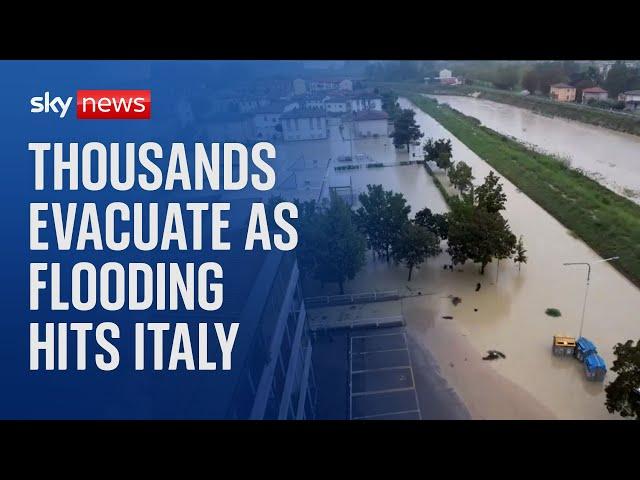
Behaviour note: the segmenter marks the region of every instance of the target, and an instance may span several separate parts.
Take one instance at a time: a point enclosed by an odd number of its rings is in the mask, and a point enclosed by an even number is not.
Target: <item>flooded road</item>
[[[561,118],[552,118],[537,114],[529,110],[491,101],[462,96],[429,95],[463,113],[478,119],[484,125],[496,131],[532,145],[537,149],[570,160],[572,167],[581,169],[592,178],[615,192],[640,204],[640,137]]]
[[[447,381],[454,386],[475,418],[524,418],[605,419],[616,418],[606,411],[604,386],[614,377],[610,371],[604,384],[585,381],[582,365],[572,358],[560,359],[550,354],[553,334],[578,335],[587,272],[579,267],[564,267],[563,262],[596,262],[600,257],[506,179],[501,178],[507,198],[505,215],[516,235],[523,235],[529,261],[520,270],[511,260],[501,262],[498,280],[496,263],[490,263],[484,276],[479,275],[479,266],[468,263],[457,271],[444,271],[443,265],[450,262],[446,253],[428,261],[415,273],[411,282],[407,282],[407,269],[370,258],[363,272],[346,284],[347,292],[399,289],[406,294],[418,295],[404,301],[404,313],[408,330],[434,354]],[[610,369],[614,358],[612,347],[618,342],[640,338],[640,291],[608,263],[593,265],[584,329],[584,335],[595,343]],[[335,172],[333,168],[338,162],[332,157],[325,175],[328,183],[352,184],[357,192],[369,183],[382,183],[386,188],[404,193],[412,207],[412,214],[426,206],[437,212],[446,211],[447,206],[422,166],[402,166]],[[454,161],[466,161],[472,168],[478,185],[492,168],[430,117],[402,98],[400,106],[416,110],[416,119],[426,137],[452,139]],[[411,158],[407,153],[395,153],[389,138],[354,142],[355,152],[369,152],[378,161],[393,163]],[[507,358],[490,362],[480,359],[491,348],[503,352]],[[335,140],[325,142],[328,149],[350,149],[351,145]],[[558,308],[562,315],[558,318],[546,316],[545,309]],[[454,307],[450,296],[459,296],[463,301]],[[325,287],[325,293],[336,294],[335,285]],[[475,292],[477,283],[481,283],[481,291]]]

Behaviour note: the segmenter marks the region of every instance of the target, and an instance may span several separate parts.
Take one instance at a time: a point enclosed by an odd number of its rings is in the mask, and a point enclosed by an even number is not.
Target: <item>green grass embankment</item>
[[[602,257],[620,256],[620,260],[611,263],[636,285],[640,287],[640,206],[616,194],[595,181],[568,167],[553,156],[541,154],[527,148],[523,145],[479,124],[477,120],[415,93],[407,92],[397,92],[406,96],[415,104],[432,117],[502,175],[584,241]]]

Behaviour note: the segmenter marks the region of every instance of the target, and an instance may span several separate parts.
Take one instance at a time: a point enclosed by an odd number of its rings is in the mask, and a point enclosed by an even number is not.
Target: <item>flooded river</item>
[[[450,261],[446,252],[423,265],[407,283],[407,268],[387,264],[370,258],[364,270],[344,286],[348,292],[397,289],[413,297],[404,300],[401,306],[411,334],[431,350],[448,382],[456,389],[475,418],[527,418],[604,419],[615,418],[606,411],[604,387],[613,376],[610,371],[604,384],[586,381],[581,363],[571,358],[559,359],[551,354],[552,335],[558,334],[578,335],[587,272],[580,267],[564,267],[563,262],[596,262],[600,257],[506,179],[501,178],[507,198],[505,215],[516,235],[523,235],[529,261],[520,270],[511,260],[501,262],[498,277],[496,263],[489,264],[485,276],[479,276],[479,266],[467,262],[459,271],[445,271],[442,266]],[[310,146],[310,142],[291,144],[285,148],[302,150],[290,158],[299,158],[295,174],[299,185],[307,185],[309,192],[318,195],[329,186],[352,185],[355,196],[370,183],[381,183],[387,188],[403,193],[412,207],[412,214],[426,206],[437,212],[444,212],[448,207],[422,165],[397,166],[336,172],[337,155],[351,152],[368,154],[376,162],[391,164],[416,158],[405,152],[396,152],[388,138],[344,141],[332,131],[331,139]],[[614,358],[612,347],[618,342],[640,338],[640,291],[608,263],[593,266],[583,334],[595,343],[610,369]],[[416,109],[416,119],[426,138],[451,138],[453,147],[453,159],[468,162],[479,184],[492,168],[434,120],[403,98],[401,107]],[[601,129],[593,129],[592,135],[603,133],[606,142],[619,135],[624,138],[619,154],[635,139]],[[490,362],[480,359],[491,348],[503,352],[507,358]],[[546,316],[545,309],[558,308],[562,315],[558,318]],[[569,123],[540,117],[530,122]],[[337,294],[335,285],[327,285],[323,293]],[[463,301],[454,307],[450,296],[459,296]],[[597,138],[589,138],[590,144],[598,144]],[[476,293],[476,283],[481,283],[481,290]]]
[[[593,178],[617,193],[640,204],[640,137],[578,122],[560,118],[551,118],[520,108],[505,104],[470,97],[438,95],[431,96],[465,114],[477,118],[484,125],[496,131],[533,145],[539,149],[570,160],[573,167],[582,169]]]

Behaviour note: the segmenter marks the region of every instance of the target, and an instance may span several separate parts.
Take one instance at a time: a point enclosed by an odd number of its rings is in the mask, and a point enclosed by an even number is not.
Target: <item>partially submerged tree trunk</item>
[[[339,281],[339,286],[340,294],[343,295],[344,293],[344,283],[341,279],[341,281]]]
[[[412,273],[414,267],[413,266],[412,264],[411,266],[409,266],[408,282],[409,281],[411,281]]]

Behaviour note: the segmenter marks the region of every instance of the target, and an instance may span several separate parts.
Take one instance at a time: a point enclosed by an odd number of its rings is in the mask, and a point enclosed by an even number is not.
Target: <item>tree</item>
[[[442,169],[447,169],[451,166],[452,150],[451,139],[439,139],[435,141],[429,138],[423,147],[423,149],[425,156],[425,161],[434,161],[438,167]]]
[[[298,209],[298,218],[295,225],[299,238],[298,246],[295,250],[301,274],[303,278],[307,275],[315,275],[318,259],[318,249],[321,242],[322,233],[320,230],[320,219],[321,211],[315,200],[301,202],[296,199],[295,203]]]
[[[449,222],[448,249],[454,264],[463,263],[468,259],[481,264],[480,274],[484,274],[486,265],[491,262],[493,258],[503,259],[511,256],[515,248],[516,242],[516,237],[511,231],[507,221],[498,212],[490,212],[480,207],[475,207],[470,210],[470,214],[465,211],[462,216],[452,215]]]
[[[448,176],[451,183],[453,185],[462,193],[463,193],[472,187],[472,180],[474,179],[471,167],[464,162],[461,161],[451,166],[448,171]]]
[[[476,188],[474,193],[476,204],[480,207],[485,209],[491,213],[496,213],[505,208],[506,196],[503,192],[502,184],[498,183],[499,179],[491,170],[489,174],[485,179],[484,183]]]
[[[608,73],[605,82],[605,88],[609,93],[609,95],[613,98],[617,97],[621,92],[625,91],[629,80],[629,71],[625,63],[621,61],[617,61],[611,68]]]
[[[515,251],[514,262],[518,263],[519,273],[521,268],[522,263],[527,263],[527,258],[526,254],[527,250],[524,247],[522,234],[519,238],[517,243],[515,247]]]
[[[417,225],[424,227],[428,230],[433,233],[441,239],[447,239],[448,235],[448,213],[440,214],[433,214],[430,209],[425,207],[425,208],[417,212],[413,221]]]
[[[347,204],[337,194],[332,193],[330,204],[327,209],[315,218],[317,222],[316,237],[317,244],[309,246],[316,257],[315,266],[315,277],[319,280],[325,282],[336,282],[339,286],[340,294],[344,294],[344,281],[352,280],[365,263],[365,252],[366,244],[364,238],[357,228],[353,217],[353,213]]]
[[[396,117],[394,121],[393,143],[396,148],[399,148],[406,145],[408,152],[410,144],[422,138],[424,134],[421,131],[415,120],[415,112],[410,109],[402,109]]]
[[[517,241],[507,222],[500,213],[506,200],[506,196],[502,191],[502,185],[498,183],[498,178],[491,171],[482,185],[476,188],[474,194],[452,199],[451,208],[448,218],[448,251],[454,264],[465,263],[468,259],[481,264],[480,274],[484,274],[485,267],[493,258],[504,259],[511,257],[515,251]]]
[[[634,417],[640,421],[640,340],[638,340],[634,346],[632,340],[628,340],[625,344],[619,343],[614,347],[614,353],[617,358],[613,363],[611,370],[617,373],[617,378],[605,388],[606,394],[606,408],[610,413],[619,412],[622,417]]]
[[[519,81],[519,68],[516,66],[510,65],[509,65],[498,68],[496,71],[492,82],[496,88],[508,90],[512,89]]]
[[[522,82],[522,86],[532,94],[539,90],[539,84],[540,82],[538,74],[535,69],[531,69],[526,71],[523,75]]]
[[[387,261],[389,261],[392,248],[400,234],[403,226],[409,221],[408,216],[411,208],[402,194],[384,190],[382,185],[367,185],[367,191],[359,195],[361,206],[356,213],[358,224],[360,228],[367,236],[370,246],[376,253],[385,255]]]
[[[548,95],[550,90],[550,86],[556,83],[567,82],[569,78],[560,62],[546,62],[535,65],[539,80],[539,87],[543,94]]]
[[[403,263],[409,270],[408,281],[411,281],[413,269],[427,260],[427,258],[438,255],[441,252],[438,237],[424,227],[411,223],[406,223],[403,227],[401,233],[396,242],[393,248],[393,256],[396,263]]]
[[[401,111],[397,95],[391,91],[387,91],[381,94],[382,102],[382,108],[389,116],[390,120],[394,121],[397,117]]]

